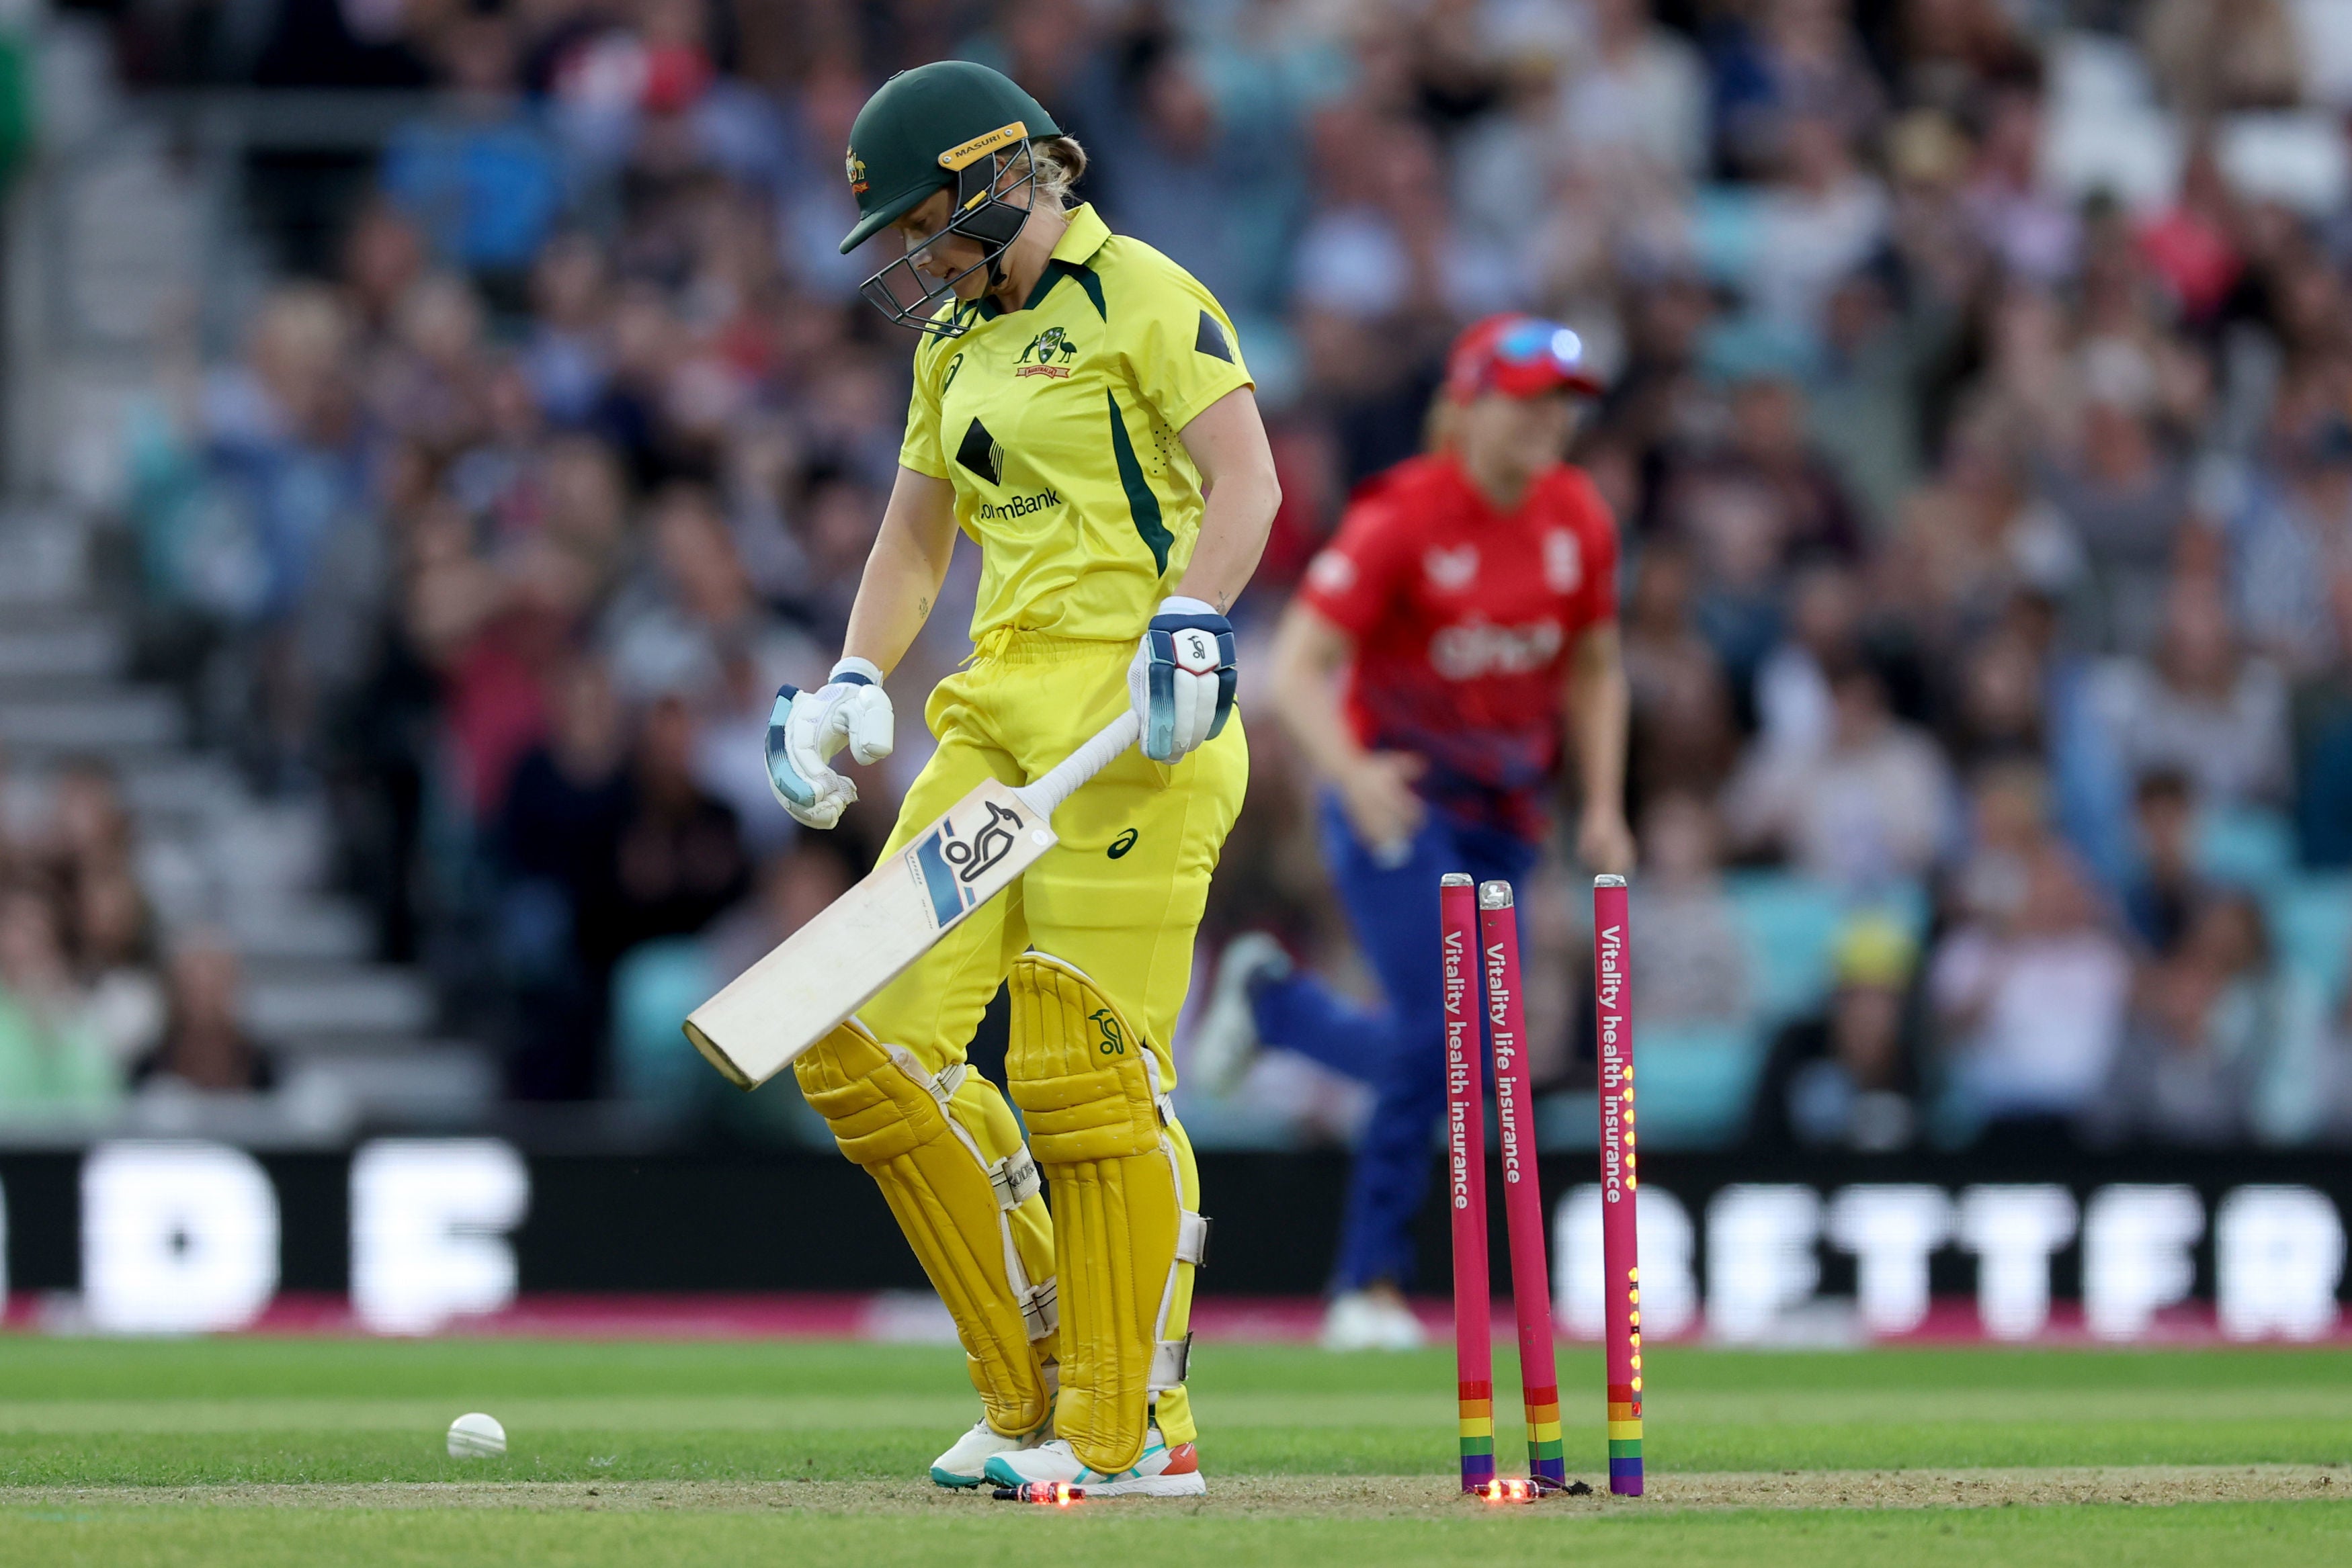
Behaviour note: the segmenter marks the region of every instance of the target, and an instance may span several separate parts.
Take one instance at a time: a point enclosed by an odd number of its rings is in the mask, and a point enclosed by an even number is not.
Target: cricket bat
[[[992,779],[979,785],[818,915],[688,1016],[682,1028],[690,1043],[730,1082],[749,1091],[783,1069],[912,965],[949,930],[1015,882],[1058,841],[1050,823],[1055,810],[1139,738],[1139,720],[1127,711],[1038,779],[1017,789]]]

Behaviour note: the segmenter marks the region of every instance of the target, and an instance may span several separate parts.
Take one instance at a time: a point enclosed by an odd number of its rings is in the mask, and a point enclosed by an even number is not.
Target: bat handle
[[[1042,777],[1014,792],[1043,818],[1048,819],[1068,798],[1138,740],[1140,730],[1140,718],[1129,708]]]

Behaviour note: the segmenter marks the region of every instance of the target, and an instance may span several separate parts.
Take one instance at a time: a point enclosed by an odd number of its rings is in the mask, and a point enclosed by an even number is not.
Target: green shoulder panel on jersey
[[[1057,260],[1051,265],[1076,280],[1092,304],[1098,317],[1107,323],[1109,318],[1101,279],[1092,267],[1079,263]]]

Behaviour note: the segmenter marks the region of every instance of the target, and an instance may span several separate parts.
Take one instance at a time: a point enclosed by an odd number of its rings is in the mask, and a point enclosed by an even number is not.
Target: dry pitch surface
[[[2116,1354],[1986,1351],[1749,1355],[1667,1347],[1652,1354],[1648,1498],[1572,1497],[1517,1508],[1478,1504],[1453,1494],[1447,1356],[1332,1357],[1291,1349],[1207,1347],[1195,1377],[1213,1493],[1200,1501],[1093,1500],[1062,1511],[948,1492],[912,1479],[971,1414],[953,1353],[881,1346],[258,1341],[137,1344],[0,1338],[0,1564],[220,1563],[630,1564],[748,1561],[1060,1564],[1439,1564],[1613,1558],[1643,1564],[2078,1564],[2344,1563],[2352,1552],[2352,1354],[2326,1350]],[[1568,1424],[1571,1471],[1597,1482],[1602,1450],[1596,1359],[1565,1355]],[[440,1452],[441,1428],[466,1408],[499,1414],[513,1441],[504,1459],[453,1462]],[[1501,1444],[1507,1470],[1518,1437],[1507,1416]]]
[[[2352,1500],[2352,1467],[2100,1467],[2017,1469],[1708,1473],[1659,1477],[1641,1499],[1615,1499],[1599,1490],[1525,1505],[1546,1513],[1584,1517],[1727,1510],[1925,1509]],[[489,1509],[533,1511],[741,1511],[793,1510],[835,1515],[886,1514],[935,1519],[1021,1509],[921,1481],[842,1481],[406,1482],[84,1488],[0,1488],[0,1509],[193,1505],[269,1509]],[[1178,1500],[1112,1499],[1080,1503],[1090,1511],[1224,1518],[1444,1519],[1489,1511],[1494,1506],[1458,1497],[1441,1479],[1325,1475],[1219,1479],[1206,1498]]]

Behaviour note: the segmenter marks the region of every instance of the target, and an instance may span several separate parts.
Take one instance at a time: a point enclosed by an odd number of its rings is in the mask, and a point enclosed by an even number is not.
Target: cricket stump
[[[1531,1483],[1539,1493],[1564,1490],[1566,1481],[1543,1209],[1538,1182],[1530,1073],[1528,1062],[1514,894],[1507,881],[1489,881],[1478,889],[1478,919],[1486,982],[1486,1012],[1493,1056],[1511,1280],[1520,1358]]]
[[[1629,900],[1625,877],[1607,873],[1595,878],[1593,898],[1601,1152],[1610,1491],[1617,1496],[1643,1494],[1642,1395],[1634,1078],[1628,958]]]
[[[1473,879],[1465,873],[1444,875],[1440,887],[1448,1148],[1448,1198],[1451,1225],[1461,1488],[1465,1492],[1486,1493],[1495,1479],[1491,1322],[1485,1183],[1484,1077],[1476,986],[1477,920]]]

